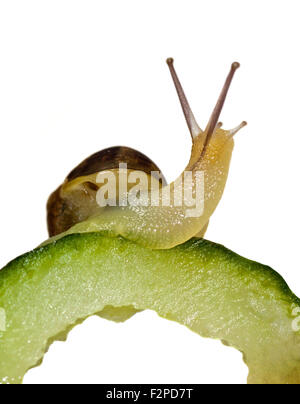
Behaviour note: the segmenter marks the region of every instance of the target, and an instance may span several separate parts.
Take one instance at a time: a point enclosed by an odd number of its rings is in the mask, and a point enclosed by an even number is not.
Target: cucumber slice
[[[115,321],[124,321],[140,310],[149,309],[154,310],[163,318],[178,322],[204,337],[219,339],[243,352],[245,361],[249,368],[249,383],[262,384],[300,384],[300,326],[299,315],[300,300],[292,293],[283,279],[270,268],[243,258],[221,246],[204,240],[193,240],[169,250],[151,250],[119,237],[108,237],[104,234],[87,233],[70,235],[54,243],[37,249],[13,261],[0,272],[0,313],[2,317],[0,332],[0,382],[5,383],[21,384],[26,371],[40,363],[47,348],[56,339],[63,340],[72,327],[91,315],[97,314]]]

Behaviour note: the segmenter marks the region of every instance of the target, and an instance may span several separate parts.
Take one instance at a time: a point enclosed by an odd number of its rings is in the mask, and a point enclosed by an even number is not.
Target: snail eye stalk
[[[239,62],[234,62],[232,65],[229,73],[226,80],[214,109],[205,130],[205,140],[200,160],[205,154],[211,138],[216,129],[217,124],[225,102],[229,89],[236,71],[240,66]]]
[[[190,132],[193,140],[203,133],[202,129],[199,126],[192,111],[183,89],[175,69],[174,66],[174,59],[170,57],[167,61],[174,84],[180,101],[185,118]]]

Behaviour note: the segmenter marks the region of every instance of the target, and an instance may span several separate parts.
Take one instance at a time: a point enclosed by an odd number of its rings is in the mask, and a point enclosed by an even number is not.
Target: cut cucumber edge
[[[113,321],[125,321],[138,311],[148,309],[156,311],[162,318],[178,322],[204,337],[219,339],[225,344],[236,348],[243,353],[245,362],[250,369],[248,383],[273,384],[300,384],[300,334],[292,329],[293,309],[300,306],[300,301],[291,291],[281,276],[270,268],[241,257],[222,246],[202,239],[194,239],[170,250],[149,250],[120,237],[111,238],[99,233],[71,234],[52,244],[39,248],[12,261],[0,273],[0,308],[4,308],[7,313],[7,331],[0,333],[0,381],[20,384],[26,371],[40,364],[47,349],[56,340],[65,340],[69,331],[87,318],[95,314]],[[54,307],[55,317],[49,309],[49,305]]]

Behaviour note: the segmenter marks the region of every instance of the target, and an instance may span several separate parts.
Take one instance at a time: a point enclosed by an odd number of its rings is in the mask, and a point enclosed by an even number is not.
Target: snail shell
[[[118,171],[120,163],[127,164],[128,171],[134,170],[144,172],[149,176],[153,176],[160,182],[161,186],[166,185],[166,181],[157,165],[145,155],[138,151],[127,147],[112,147],[94,154],[85,160],[69,173],[65,181],[49,198],[47,206],[47,214],[48,230],[50,238],[66,231],[79,222],[83,221],[96,212],[99,208],[96,203],[95,193],[99,190],[95,181],[95,176],[104,171],[111,170]]]

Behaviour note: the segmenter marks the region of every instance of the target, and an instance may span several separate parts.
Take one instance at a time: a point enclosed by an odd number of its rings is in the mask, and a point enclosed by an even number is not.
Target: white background
[[[165,62],[166,57],[173,56],[176,60],[176,67],[200,124],[205,126],[231,63],[238,59],[242,67],[237,73],[221,118],[228,129],[246,119],[250,125],[238,135],[226,192],[212,220],[206,237],[222,244],[244,256],[270,265],[283,275],[293,290],[300,296],[299,234],[300,216],[299,170],[300,166],[299,95],[300,91],[299,24],[299,1],[178,0],[42,1],[2,0],[0,4],[0,122],[1,144],[0,152],[1,198],[0,267],[16,256],[36,246],[46,238],[45,206],[48,195],[62,182],[69,171],[90,154],[106,147],[120,144],[137,148],[151,157],[161,168],[170,181],[181,172],[189,158],[191,142]],[[204,340],[182,327],[158,318],[154,313],[149,312],[137,316],[123,326],[92,317],[72,332],[67,343],[54,343],[42,366],[29,372],[25,379],[26,383],[120,383],[245,383],[247,370],[241,359],[241,354],[217,341]]]

